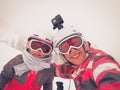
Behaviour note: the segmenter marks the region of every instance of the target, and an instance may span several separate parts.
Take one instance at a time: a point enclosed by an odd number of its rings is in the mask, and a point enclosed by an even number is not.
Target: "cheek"
[[[79,58],[83,61],[85,59],[86,55],[86,53],[84,49],[82,48],[80,48],[79,51],[80,51],[80,55]]]
[[[65,55],[64,58],[68,61],[70,61],[70,56],[69,55]]]
[[[38,51],[31,50],[30,54],[31,53],[33,55],[42,55],[42,52]]]
[[[36,52],[32,50],[31,51],[30,49],[30,52],[33,56]]]

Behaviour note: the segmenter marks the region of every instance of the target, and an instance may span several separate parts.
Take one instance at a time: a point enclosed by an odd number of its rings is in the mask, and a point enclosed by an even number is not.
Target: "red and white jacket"
[[[23,63],[23,60],[22,55],[18,55],[5,65],[3,70],[2,71],[0,75],[0,90],[41,90],[42,85],[43,86],[43,90],[52,90],[52,83],[54,76],[54,72],[53,67],[45,69],[42,70],[37,72],[35,71],[30,70],[26,72],[20,76],[15,75],[15,72],[13,67],[16,65]]]
[[[64,78],[72,78],[74,81],[75,82],[76,90],[120,90],[120,65],[115,61],[113,57],[100,50],[97,50],[91,47],[90,48],[90,49],[88,53],[89,54],[87,58],[80,67],[76,67],[68,64],[67,63],[60,65],[55,65],[57,64],[53,65],[56,67],[56,73],[57,71],[56,75],[61,77]]]

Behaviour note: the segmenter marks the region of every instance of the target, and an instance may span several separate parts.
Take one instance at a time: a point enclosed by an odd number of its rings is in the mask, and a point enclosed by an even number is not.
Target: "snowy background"
[[[80,32],[82,32],[86,39],[90,41],[94,46],[103,50],[110,54],[119,62],[120,62],[120,34],[120,0],[0,0],[0,52],[1,50],[0,57],[0,69],[2,69],[2,66],[9,60],[17,54],[22,52],[21,51],[25,48],[25,43],[24,43],[26,38],[29,34],[38,33],[36,34],[43,33],[43,32],[47,34],[53,32],[52,28],[51,19],[58,14],[60,14],[63,18],[66,24],[72,25],[78,28]],[[64,84],[65,90],[68,90],[70,80],[63,79],[59,78],[55,78],[54,83],[55,88],[56,86],[55,82],[60,80],[64,82]],[[71,85],[70,90],[75,90],[73,82],[71,80]],[[56,90],[56,88],[53,89]]]

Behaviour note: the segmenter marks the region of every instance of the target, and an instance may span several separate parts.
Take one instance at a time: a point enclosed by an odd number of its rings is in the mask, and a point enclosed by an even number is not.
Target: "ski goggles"
[[[31,49],[35,51],[41,50],[40,51],[45,55],[49,55],[51,52],[53,48],[52,47],[52,46],[42,41],[33,39],[34,40],[31,40],[29,45],[30,49]]]
[[[57,46],[57,47],[55,51],[58,53],[64,54],[68,54],[72,48],[78,49],[83,46],[84,40],[82,36],[78,35],[73,35],[75,36],[70,36],[61,41]]]

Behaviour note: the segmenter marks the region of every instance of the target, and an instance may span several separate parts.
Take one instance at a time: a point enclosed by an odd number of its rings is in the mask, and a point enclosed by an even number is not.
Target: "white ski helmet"
[[[69,38],[76,36],[80,36],[82,40],[83,44],[83,46],[86,46],[84,47],[85,51],[88,51],[87,47],[88,49],[88,47],[85,40],[84,41],[84,37],[83,37],[81,32],[77,31],[77,29],[72,26],[68,26],[70,27],[63,27],[62,29],[58,30],[55,31],[54,36],[54,41],[53,39],[54,43],[54,50],[57,54],[61,54],[59,52],[59,44],[63,41],[68,37],[68,38],[71,37]]]

